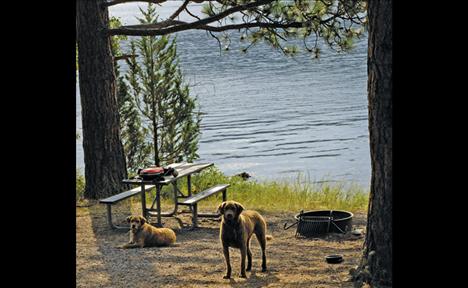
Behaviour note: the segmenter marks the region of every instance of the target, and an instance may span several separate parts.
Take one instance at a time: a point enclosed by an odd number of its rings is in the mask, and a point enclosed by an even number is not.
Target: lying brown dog
[[[245,272],[251,270],[252,262],[252,254],[250,248],[250,239],[254,233],[261,247],[262,253],[262,272],[265,272],[267,268],[266,263],[266,255],[265,251],[266,245],[266,239],[270,240],[272,237],[266,234],[266,223],[263,217],[258,212],[250,210],[244,210],[244,207],[240,203],[233,201],[226,201],[219,205],[218,210],[222,217],[222,221],[220,227],[220,238],[223,248],[227,271],[225,276],[222,278],[229,279],[231,275],[231,268],[229,256],[229,247],[238,248],[241,252],[241,266],[240,277],[245,278],[246,276]],[[246,269],[245,265],[245,259],[246,255],[248,261]]]
[[[175,232],[171,229],[167,228],[157,228],[149,224],[145,218],[141,216],[129,216],[126,221],[130,223],[130,241],[126,244],[119,248],[139,248],[155,246],[167,246],[173,244],[176,240],[176,236]]]

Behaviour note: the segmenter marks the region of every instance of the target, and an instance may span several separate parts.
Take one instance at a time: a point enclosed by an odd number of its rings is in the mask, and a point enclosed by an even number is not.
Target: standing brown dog
[[[263,217],[258,212],[251,210],[244,210],[244,207],[240,203],[233,201],[226,201],[219,205],[218,210],[222,217],[222,221],[220,227],[220,238],[223,248],[227,272],[223,279],[229,279],[231,275],[231,268],[229,254],[229,247],[238,248],[241,252],[241,266],[240,277],[246,278],[245,272],[251,270],[252,262],[252,254],[250,248],[250,240],[254,232],[261,247],[262,253],[262,272],[266,272],[266,254],[265,250],[266,246],[266,239],[270,240],[272,237],[266,234],[266,223]],[[246,255],[248,259],[247,268],[245,266],[245,259]]]
[[[129,216],[126,221],[130,223],[130,242],[120,248],[139,248],[155,246],[167,246],[173,244],[176,240],[176,236],[175,232],[171,229],[167,228],[157,228],[147,223],[147,221],[144,217],[140,216]]]

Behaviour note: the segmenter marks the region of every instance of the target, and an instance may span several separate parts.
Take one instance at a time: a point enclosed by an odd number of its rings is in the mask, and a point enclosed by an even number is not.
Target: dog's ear
[[[128,216],[126,219],[126,220],[129,224],[132,218],[132,216]]]
[[[240,214],[244,209],[245,211],[245,208],[239,203],[237,201],[235,204],[238,214],[239,216]]]
[[[217,211],[221,214],[225,213],[224,212],[224,208],[226,204],[226,202],[222,202],[218,207],[218,210]]]
[[[141,216],[140,217],[140,224],[143,225],[147,222],[146,218],[145,218]]]

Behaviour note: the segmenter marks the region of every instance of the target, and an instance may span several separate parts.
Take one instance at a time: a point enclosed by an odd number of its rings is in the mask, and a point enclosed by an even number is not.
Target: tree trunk
[[[369,2],[368,12],[369,24],[368,63],[368,91],[370,148],[372,168],[371,184],[368,214],[367,232],[364,246],[363,259],[357,274],[357,282],[362,281],[369,283],[373,287],[392,287],[392,281],[392,143],[392,0],[374,0]]]
[[[77,17],[76,22],[79,65],[79,78],[82,113],[83,141],[86,185],[84,194],[86,198],[96,199],[112,195],[122,191],[126,187],[120,182],[127,177],[125,158],[120,136],[119,114],[115,88],[114,66],[110,43],[110,39],[104,32],[108,27],[109,20],[107,8],[102,8],[103,0],[77,0]]]

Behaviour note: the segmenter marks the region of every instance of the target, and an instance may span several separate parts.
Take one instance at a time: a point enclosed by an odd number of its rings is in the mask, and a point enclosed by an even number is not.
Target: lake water
[[[366,187],[370,184],[370,162],[368,132],[367,91],[367,37],[357,40],[354,50],[346,54],[340,54],[324,48],[319,59],[312,59],[309,54],[303,53],[294,58],[286,57],[279,52],[264,44],[255,45],[245,54],[239,51],[242,44],[237,33],[232,34],[230,50],[220,52],[217,41],[202,31],[186,31],[177,34],[178,48],[182,70],[188,83],[192,86],[191,94],[198,97],[202,112],[206,113],[202,122],[202,132],[199,149],[200,161],[214,162],[222,171],[229,175],[246,171],[256,179],[296,179],[300,172],[314,181],[339,181],[354,182]],[[135,16],[139,16],[138,6],[146,7],[145,3],[133,3],[111,7],[110,14],[121,18],[123,24],[137,24]],[[76,147],[77,169],[84,170],[82,140],[77,140]],[[168,2],[157,10],[163,18],[178,6],[179,2]],[[76,93],[76,129],[81,133],[81,122],[78,83]],[[193,5],[194,10],[199,11],[200,5]],[[180,15],[183,21],[186,15]]]

